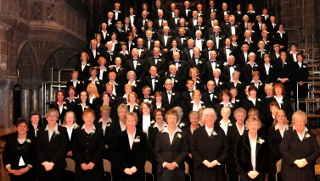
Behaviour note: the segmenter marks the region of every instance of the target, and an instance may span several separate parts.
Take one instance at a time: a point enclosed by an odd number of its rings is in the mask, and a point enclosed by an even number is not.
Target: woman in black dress
[[[280,152],[282,156],[281,175],[283,180],[306,181],[315,181],[315,170],[314,166],[320,154],[320,148],[315,134],[306,128],[307,120],[307,116],[305,112],[299,110],[292,115],[292,119],[293,127],[286,131],[280,144]]]
[[[225,134],[222,129],[214,124],[217,118],[215,111],[211,108],[206,108],[203,113],[202,118],[205,124],[205,125],[198,129],[194,131],[192,140],[190,146],[191,151],[194,164],[195,176],[194,180],[209,181],[209,180],[222,181],[226,180],[224,171],[225,167],[224,165],[226,161],[228,153],[228,147],[227,140]]]
[[[41,117],[39,112],[37,111],[32,111],[30,114],[30,119],[28,129],[28,137],[34,138],[35,142],[38,136],[38,131],[42,124],[41,125],[40,119]]]
[[[55,97],[55,101],[51,104],[50,103],[50,108],[53,108],[57,110],[59,114],[58,120],[57,121],[60,126],[64,118],[65,113],[68,111],[67,102],[66,104],[65,97],[66,99],[64,92],[62,90],[58,90]]]
[[[138,124],[138,119],[136,113],[128,112],[125,118],[126,131],[121,132],[117,135],[115,153],[115,157],[119,171],[120,169],[119,181],[141,181],[145,179],[145,173],[144,166],[148,155],[148,151],[147,138],[146,134],[136,128],[137,122]]]
[[[67,131],[67,143],[66,152],[65,156],[67,157],[71,157],[73,156],[72,151],[72,143],[74,134],[73,134],[75,129],[79,128],[79,127],[76,122],[76,117],[74,113],[75,112],[69,111],[67,112],[66,112],[64,120],[62,124],[62,127],[65,127]]]
[[[234,112],[234,114],[233,115],[236,122],[234,123],[229,127],[227,136],[229,147],[229,155],[227,159],[227,163],[226,165],[227,171],[229,178],[230,181],[233,181],[238,179],[238,174],[236,171],[236,167],[237,167],[236,163],[234,159],[234,153],[236,144],[240,136],[242,136],[245,131],[245,127],[244,122],[246,118],[247,114],[245,110],[242,108],[237,108]]]
[[[74,159],[76,163],[75,170],[75,181],[90,181],[95,180],[99,181],[103,180],[103,163],[102,158],[104,147],[102,129],[97,129],[94,124],[95,116],[93,109],[87,109],[83,112],[82,116],[85,123],[80,129],[76,129],[74,134],[74,138],[72,147],[72,151]]]
[[[152,172],[155,178],[157,177],[157,165],[158,163],[156,159],[154,151],[158,132],[161,132],[166,126],[167,128],[167,123],[164,121],[165,113],[164,109],[160,108],[155,110],[153,116],[154,116],[154,120],[151,121],[151,124],[148,129],[148,142],[149,154],[148,159],[152,164]]]
[[[184,181],[185,179],[184,168],[185,170],[184,161],[186,156],[188,152],[188,148],[187,137],[185,133],[181,131],[181,129],[177,127],[179,117],[178,113],[175,109],[171,109],[166,112],[165,119],[168,125],[162,131],[158,133],[156,141],[155,150],[155,154],[158,161],[158,171],[157,180],[160,181],[174,180],[177,181]]]
[[[17,133],[9,137],[6,142],[2,156],[3,160],[3,165],[8,172],[10,177],[10,181],[35,181],[35,175],[34,171],[35,165],[35,141],[27,133],[28,130],[27,121],[23,119],[19,119],[16,126],[17,128]]]
[[[240,173],[240,177],[241,181],[265,181],[268,159],[268,149],[267,144],[264,139],[263,139],[258,135],[258,131],[261,127],[261,122],[258,117],[254,116],[255,117],[249,117],[246,121],[246,128],[249,132],[246,132],[241,136],[239,138],[236,145],[234,154],[235,160],[237,164],[237,172]]]
[[[38,164],[37,165],[39,174],[38,179],[40,181],[63,181],[63,174],[66,164],[65,157],[67,141],[67,132],[65,128],[58,126],[57,121],[59,117],[59,112],[55,109],[52,108],[47,111],[46,115],[47,125],[40,128],[38,133],[38,137],[37,141],[36,150]]]
[[[68,111],[72,111],[75,112],[75,107],[77,104],[78,100],[78,96],[76,88],[73,86],[71,86],[67,89],[68,93],[68,97],[66,98],[67,108],[68,106]]]
[[[85,110],[90,108],[93,106],[89,103],[88,99],[88,95],[86,91],[81,91],[79,95],[80,95],[80,97],[78,103],[75,108],[75,111],[77,123],[80,127],[81,126],[85,123],[84,122],[82,118],[82,115],[84,111]]]
[[[268,143],[270,152],[268,153],[270,154],[269,159],[269,172],[268,174],[272,177],[269,177],[269,181],[274,181],[275,179],[274,175],[276,174],[276,162],[282,158],[282,156],[279,149],[280,144],[286,130],[288,130],[288,121],[285,114],[284,110],[280,109],[276,111],[275,118],[272,127],[269,128],[268,135]]]

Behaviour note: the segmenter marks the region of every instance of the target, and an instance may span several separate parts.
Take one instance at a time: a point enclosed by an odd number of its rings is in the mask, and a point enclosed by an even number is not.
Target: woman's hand
[[[93,162],[89,162],[91,163],[87,164],[87,168],[90,170],[92,170],[94,168],[95,164]]]
[[[190,153],[188,153],[188,155],[191,159],[192,158],[192,154]]]
[[[177,167],[175,163],[167,163],[166,165],[167,169],[172,170],[173,170]]]
[[[27,166],[27,167],[19,169],[18,171],[19,171],[21,175],[29,171],[30,168]]]
[[[72,157],[72,151],[68,151],[70,152],[66,152],[68,153],[66,154],[68,157]]]
[[[82,169],[84,170],[88,170],[88,165],[86,163],[82,163],[81,166]]]
[[[130,168],[130,169],[132,173],[132,174],[136,172],[137,170],[138,169],[134,166]]]
[[[248,176],[252,179],[254,179],[260,174],[256,171],[250,171],[248,174]]]
[[[20,170],[16,170],[12,169],[9,167],[7,170],[9,171],[7,172],[14,175],[18,175],[16,176],[21,175],[19,171]]]
[[[108,149],[109,147],[106,143],[105,145],[105,149]]]
[[[133,174],[130,168],[127,168],[123,171],[128,175],[132,175]]]

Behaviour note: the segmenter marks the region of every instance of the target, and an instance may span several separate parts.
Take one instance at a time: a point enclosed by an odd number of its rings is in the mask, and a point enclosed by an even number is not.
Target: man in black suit
[[[225,33],[227,37],[231,37],[231,35],[237,35],[238,38],[241,34],[240,27],[236,24],[235,17],[234,15],[230,15],[229,18],[229,25],[226,26],[226,31]]]
[[[157,12],[157,16],[158,17],[154,18],[153,24],[154,22],[154,28],[157,30],[162,29],[162,26],[164,19],[165,21],[164,17],[164,13],[163,11],[159,11]]]
[[[213,50],[215,50],[214,45],[214,44],[213,40],[210,40],[210,39],[206,41],[206,45],[207,49],[206,47],[203,51],[202,49],[201,56],[201,57],[205,59],[205,60],[209,60],[210,58],[210,52]]]
[[[221,30],[219,26],[216,26],[213,28],[214,34],[210,35],[209,38],[209,39],[213,40],[216,50],[220,50],[218,49],[220,48],[224,45],[223,44],[225,37],[224,35],[220,34],[220,30]]]
[[[214,50],[213,49],[210,53],[210,60],[206,62],[202,72],[200,75],[203,79],[207,81],[210,80],[214,80],[213,72],[216,68],[221,70],[222,68],[223,70],[223,64],[219,61],[217,59],[217,52]]]
[[[177,75],[181,78],[183,82],[185,81],[188,75],[188,72],[189,68],[187,62],[184,60],[180,60],[180,56],[179,52],[174,52],[173,55],[173,61],[171,61],[167,64],[170,66],[171,65],[175,65],[177,69]]]
[[[185,27],[179,27],[176,33],[176,35],[175,40],[176,40],[178,44],[178,48],[181,50],[183,50],[186,46],[187,48],[187,42],[189,38],[189,37],[185,35],[186,31]]]
[[[172,39],[174,38],[169,35],[170,28],[168,26],[164,26],[163,29],[163,35],[159,35],[158,38],[160,42],[161,46],[161,49],[166,53],[170,50],[171,44]]]
[[[194,90],[194,81],[192,79],[188,79],[186,82],[185,87],[185,92],[184,90],[181,94],[181,103],[183,104],[181,104],[183,108],[186,108],[188,104],[189,104],[192,99],[192,95]]]
[[[192,17],[188,20],[188,24],[190,30],[191,29],[198,24],[197,17],[198,19],[198,13],[195,9],[193,12],[192,10]]]
[[[173,64],[169,66],[169,72],[164,78],[164,80],[169,79],[171,79],[173,84],[173,91],[180,92],[182,92],[184,87],[183,88],[182,78],[178,75],[177,74],[177,69],[175,65]]]
[[[157,76],[163,77],[164,76],[166,71],[167,71],[166,66],[166,62],[165,58],[161,57],[160,56],[160,48],[156,47],[154,47],[152,52],[153,54],[153,56],[146,59],[146,69],[149,70],[151,66],[155,66],[157,70]]]
[[[207,83],[207,91],[206,91],[202,93],[202,97],[201,99],[204,103],[204,105],[208,108],[213,108],[217,105],[216,104],[220,102],[219,97],[219,92],[215,91],[215,82],[213,80],[209,80]]]
[[[122,28],[123,27],[123,23],[121,21],[117,21],[116,26],[116,28],[114,32],[115,32],[117,36],[117,40],[121,42],[122,42],[126,40],[126,34]]]
[[[223,78],[225,82],[227,82],[231,81],[234,70],[235,71],[241,72],[241,67],[239,65],[235,65],[235,57],[232,55],[231,54],[228,58],[228,61],[226,65],[224,65],[223,72]]]
[[[195,34],[197,30],[200,30],[202,32],[202,36],[205,37],[206,37],[207,29],[206,31],[206,26],[203,22],[203,17],[199,16],[197,18],[197,25],[193,26],[192,29],[191,33],[192,37],[195,37]]]
[[[222,63],[226,63],[228,59],[228,58],[230,55],[234,55],[231,49],[231,42],[230,38],[226,38],[225,41],[225,46],[221,47],[219,50],[219,58]]]
[[[192,17],[192,12],[190,8],[190,3],[189,1],[185,1],[184,4],[183,8],[181,8],[181,12],[180,13],[181,17],[185,18],[187,20]]]
[[[207,17],[205,18],[209,20],[211,17],[211,13],[215,12],[214,13],[216,16],[216,14],[218,11],[219,10],[215,7],[215,3],[214,0],[210,0],[209,3],[209,7],[206,12]]]
[[[189,39],[187,42],[187,47],[183,49],[183,53],[185,57],[186,60],[188,60],[192,58],[193,58],[193,51],[194,45],[194,41],[193,39]]]
[[[208,28],[213,28],[214,26],[214,21],[217,20],[216,13],[215,11],[211,12],[209,14],[208,20],[207,18],[205,25],[206,24]]]
[[[146,47],[148,51],[152,50],[154,45],[154,40],[152,36],[153,36],[153,34],[151,30],[146,30],[146,39],[144,41],[143,47]]]
[[[138,38],[137,41],[137,43],[138,55],[140,59],[144,59],[149,53],[148,49],[145,47],[143,47],[144,42],[142,38]]]
[[[148,18],[147,20],[148,12],[144,11],[142,13],[142,18],[137,20],[137,27],[139,32],[143,32],[147,26]]]
[[[149,74],[151,75],[145,76],[143,83],[144,86],[146,86],[150,87],[151,91],[150,95],[154,95],[155,92],[160,91],[162,90],[163,82],[162,84],[162,79],[161,77],[157,75],[157,68],[155,66],[151,66],[149,70]]]
[[[171,3],[170,5],[170,9],[171,10],[167,11],[166,17],[169,21],[172,17],[173,19],[175,15],[174,12],[174,11],[176,8],[176,4],[175,3]]]
[[[174,16],[173,18],[169,18],[169,24],[172,29],[173,30],[180,25],[180,14],[179,16],[180,11],[179,9],[175,9],[174,12]]]
[[[171,109],[172,108],[176,106],[180,106],[180,95],[179,93],[172,90],[173,84],[172,80],[170,79],[166,79],[164,84],[165,90],[162,94],[162,100],[163,106],[166,111]]]
[[[89,62],[92,66],[96,66],[97,64],[97,60],[98,60],[101,55],[102,57],[102,52],[99,52],[99,49],[97,49],[97,40],[93,39],[90,42],[90,47],[86,50],[88,51],[86,51],[89,57],[89,61],[88,64]]]
[[[137,81],[137,82],[141,82],[143,79],[145,75],[145,60],[138,57],[139,51],[140,50],[136,49],[137,48],[133,49],[131,55],[132,53],[132,59],[128,59],[126,63],[127,65],[127,70],[130,71],[134,71],[136,75]]]
[[[220,23],[223,23],[224,21],[224,15],[228,14],[229,15],[230,15],[230,11],[228,9],[228,4],[226,3],[222,3],[222,9],[223,10],[219,11],[218,18]]]
[[[203,65],[204,67],[206,61],[205,59],[200,57],[201,53],[200,55],[200,49],[198,47],[194,47],[193,49],[194,57],[188,60],[189,66],[190,68],[194,67],[198,69],[199,72],[202,72],[203,68]]]
[[[156,10],[155,8],[152,12],[152,16],[153,20],[157,19],[159,14],[157,14],[161,11],[163,15],[164,9],[162,7],[162,1],[160,0],[156,0],[155,2]]]

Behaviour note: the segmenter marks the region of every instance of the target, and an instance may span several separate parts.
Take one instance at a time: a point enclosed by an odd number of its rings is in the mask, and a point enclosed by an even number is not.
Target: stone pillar
[[[7,78],[1,78],[0,85],[0,113],[1,117],[0,121],[0,125],[3,125],[8,128],[12,125],[13,119],[12,112],[13,108],[12,95],[12,87],[15,82],[16,81],[12,79],[5,77]]]
[[[34,111],[35,110],[40,111],[39,108],[39,89],[31,89],[30,95],[31,93],[31,98],[30,103],[31,101],[30,111]]]
[[[21,117],[28,120],[29,119],[30,111],[31,111],[30,108],[30,89],[22,88],[21,93]]]

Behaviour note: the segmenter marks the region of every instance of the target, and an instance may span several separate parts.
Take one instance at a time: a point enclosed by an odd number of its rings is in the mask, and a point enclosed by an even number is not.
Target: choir
[[[190,173],[193,181],[211,180],[232,181],[238,180],[253,181],[275,180],[276,164],[282,158],[282,173],[277,175],[278,180],[314,181],[314,164],[320,154],[320,150],[316,137],[306,126],[307,118],[303,111],[293,112],[291,97],[305,97],[307,92],[308,68],[303,61],[303,55],[297,51],[297,45],[290,45],[288,51],[288,35],[282,23],[276,22],[276,17],[268,14],[268,10],[264,7],[261,12],[256,12],[254,4],[249,4],[245,12],[242,4],[238,4],[234,12],[229,11],[227,2],[216,8],[214,0],[209,0],[209,8],[205,11],[200,3],[192,10],[189,1],[184,1],[183,6],[178,8],[175,3],[171,3],[168,11],[164,11],[160,0],[155,0],[156,7],[148,9],[148,4],[144,3],[141,12],[136,12],[131,6],[127,18],[119,9],[120,3],[114,3],[114,11],[108,13],[108,19],[101,24],[101,31],[95,33],[95,38],[91,40],[87,49],[81,54],[79,63],[72,72],[65,91],[57,91],[55,98],[46,114],[46,125],[40,125],[40,114],[36,111],[31,113],[29,126],[25,119],[17,122],[17,133],[8,139],[3,154],[3,164],[8,171],[12,181],[24,180],[33,181],[36,174],[39,181],[49,180],[62,181],[67,157],[75,161],[75,181],[103,180],[103,159],[108,159],[112,165],[113,181],[145,181],[144,165],[147,160],[151,162],[153,174],[158,181],[185,180],[185,161],[190,167]]]

